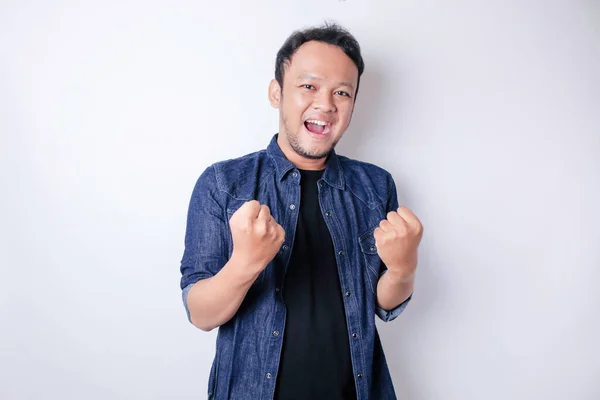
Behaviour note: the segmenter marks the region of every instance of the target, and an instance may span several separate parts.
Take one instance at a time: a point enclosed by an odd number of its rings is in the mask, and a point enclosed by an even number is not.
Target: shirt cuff
[[[187,298],[190,290],[194,284],[195,283],[192,283],[185,287],[182,291],[182,298],[185,309],[187,316],[189,322],[191,323],[191,318],[189,309],[187,303]]]
[[[412,293],[406,300],[392,310],[386,310],[378,306],[376,308],[376,314],[382,321],[387,322],[393,321],[395,319],[402,313],[412,298]]]

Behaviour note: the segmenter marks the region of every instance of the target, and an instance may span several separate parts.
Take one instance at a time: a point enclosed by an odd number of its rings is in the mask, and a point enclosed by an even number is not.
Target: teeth
[[[308,124],[309,123],[315,124],[321,126],[325,126],[329,123],[323,121],[315,120],[307,120]]]

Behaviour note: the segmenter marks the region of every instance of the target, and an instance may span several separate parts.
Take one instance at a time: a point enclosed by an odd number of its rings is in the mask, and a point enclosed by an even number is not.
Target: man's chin
[[[330,152],[326,152],[328,153],[316,154],[301,154],[303,157],[308,159],[315,160],[319,160],[327,158]]]
[[[324,149],[312,148],[308,149],[304,146],[292,146],[293,150],[299,155],[307,159],[316,160],[324,159],[328,156],[332,149],[331,147],[325,148]]]

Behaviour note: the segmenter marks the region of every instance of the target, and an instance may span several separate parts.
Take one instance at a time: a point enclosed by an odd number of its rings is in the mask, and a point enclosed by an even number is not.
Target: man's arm
[[[215,276],[197,281],[189,290],[186,301],[192,324],[205,331],[209,331],[224,324],[232,318],[239,308],[249,289],[260,273],[260,268],[251,267],[241,260],[232,257],[222,269]]]
[[[379,279],[377,287],[377,300],[379,307],[388,311],[394,309],[404,302],[410,297],[414,290],[414,275],[404,278],[396,276],[388,270]]]
[[[285,237],[285,231],[273,218],[268,207],[256,201],[250,201],[244,204],[234,213],[228,222],[225,217],[223,199],[216,186],[216,177],[214,168],[208,168],[199,179],[193,192],[188,213],[184,255],[181,264],[183,298],[190,321],[198,328],[209,331],[227,322],[235,315],[252,284],[277,253]],[[227,253],[229,231],[231,233],[234,248],[230,259]]]
[[[407,304],[413,293],[418,254],[418,247],[422,238],[423,228],[418,218],[407,207],[398,207],[398,201],[395,183],[390,175],[389,180],[389,191],[386,217],[374,231],[374,236],[378,253],[382,261],[382,270],[377,286],[377,313],[383,321],[391,321],[399,315]]]
[[[265,205],[260,205],[258,201],[249,201],[233,214],[229,223],[233,239],[233,251],[230,259],[216,275],[196,282],[189,290],[186,300],[191,322],[197,327],[205,331],[209,331],[227,322],[235,315],[252,284],[275,256],[283,242],[285,237],[285,231],[271,216],[269,208]]]

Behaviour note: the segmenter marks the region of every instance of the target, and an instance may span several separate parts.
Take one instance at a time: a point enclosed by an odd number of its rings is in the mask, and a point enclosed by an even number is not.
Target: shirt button
[[[289,206],[290,210],[295,210],[296,206],[293,204],[292,204]]]
[[[283,245],[282,249],[285,251],[287,251],[289,248],[289,246],[287,245]]]
[[[359,336],[355,333],[353,333],[352,336],[353,338],[357,338]]]
[[[376,246],[371,246],[370,249],[370,251],[375,251],[376,250]]]
[[[298,173],[297,172],[293,172],[292,175],[293,177],[297,177],[298,175]]]
[[[346,293],[345,291],[345,296],[348,297],[352,294],[348,291]]]
[[[323,187],[325,183],[323,182],[325,181],[319,181],[319,186]]]
[[[329,211],[328,210],[325,214],[327,215],[325,216],[331,216],[331,212]]]
[[[363,374],[361,373],[360,373],[356,376],[360,379],[364,378],[363,377]]]
[[[275,330],[273,333],[273,336],[277,337],[278,335],[279,337],[279,331]]]
[[[267,373],[266,376],[267,379],[271,379],[272,377],[271,373]]]
[[[338,254],[339,256],[343,256],[344,254],[344,252],[343,251],[339,251]]]
[[[275,289],[277,293],[278,292],[281,290],[278,288]]]

